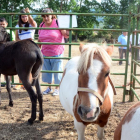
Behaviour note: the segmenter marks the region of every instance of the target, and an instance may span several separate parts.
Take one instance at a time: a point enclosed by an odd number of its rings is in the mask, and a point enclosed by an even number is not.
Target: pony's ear
[[[80,43],[79,50],[81,53],[85,50],[88,48],[83,45],[85,44]]]
[[[113,52],[114,48],[114,45],[110,45],[112,46],[108,46],[106,49],[106,52],[111,56]]]
[[[81,43],[80,42],[79,51],[82,52],[84,47],[82,46],[85,46]]]

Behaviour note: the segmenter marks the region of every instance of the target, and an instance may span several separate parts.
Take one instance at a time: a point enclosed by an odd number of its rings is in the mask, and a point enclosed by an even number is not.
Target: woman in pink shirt
[[[64,37],[67,38],[69,37],[69,31],[63,30],[39,30],[39,35],[38,42],[45,42],[60,43],[64,43]],[[45,57],[62,57],[63,55],[64,49],[64,45],[39,45],[39,48],[40,46],[42,52]],[[62,59],[44,59],[44,62],[42,70],[43,70],[62,71],[63,67]],[[57,22],[56,20],[56,16],[54,15],[42,15],[43,21],[40,25],[39,27],[57,28],[58,28]],[[52,83],[52,79],[53,73],[42,73],[42,81],[50,84]],[[61,80],[62,76],[62,73],[54,73],[54,82],[55,84],[59,84]],[[54,91],[53,94],[54,95],[59,95],[59,88],[60,87],[56,86]],[[52,92],[51,86],[49,86],[43,93],[43,94],[47,94],[50,92]],[[47,8],[42,11],[42,12],[49,13],[53,13],[52,9],[48,8]]]

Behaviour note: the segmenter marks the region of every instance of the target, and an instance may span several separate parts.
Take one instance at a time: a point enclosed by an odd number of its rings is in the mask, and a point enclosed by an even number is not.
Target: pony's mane
[[[84,74],[86,72],[88,65],[89,60],[90,61],[92,65],[93,63],[93,61],[94,53],[98,54],[100,58],[101,57],[104,61],[104,63],[110,67],[111,65],[111,61],[112,61],[110,57],[106,51],[105,50],[107,46],[105,45],[107,44],[103,44],[102,46],[97,45],[99,44],[94,43],[85,45],[83,46],[86,48],[82,53],[79,60],[78,67],[77,69],[80,74],[81,70]]]

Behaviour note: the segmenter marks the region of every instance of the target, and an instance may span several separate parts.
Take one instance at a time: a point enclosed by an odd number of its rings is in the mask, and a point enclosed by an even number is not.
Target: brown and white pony
[[[84,140],[84,132],[87,125],[92,123],[93,124],[97,124],[98,126],[98,132],[97,134],[99,139],[102,140],[104,136],[104,128],[108,121],[108,118],[111,112],[111,111],[113,104],[113,92],[116,92],[115,91],[114,87],[109,77],[111,63],[111,59],[109,55],[111,55],[113,51],[113,45],[106,48],[106,51],[102,48],[106,46],[98,46],[98,45],[94,43],[95,44],[81,45],[80,46],[81,56],[72,58],[66,65],[65,68],[60,86],[60,100],[62,105],[68,113],[69,112],[74,118],[74,124],[78,134],[78,140]]]
[[[127,112],[117,127],[115,131],[114,138],[114,140],[140,140],[140,102],[136,104],[131,107]]]

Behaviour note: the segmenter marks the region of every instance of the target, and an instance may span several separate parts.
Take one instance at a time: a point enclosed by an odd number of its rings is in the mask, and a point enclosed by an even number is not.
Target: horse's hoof
[[[43,116],[39,116],[39,121],[43,121]]]
[[[33,120],[31,119],[32,118],[28,119],[28,124],[31,125],[33,124]]]
[[[9,102],[9,106],[12,107],[13,107],[13,102]]]

